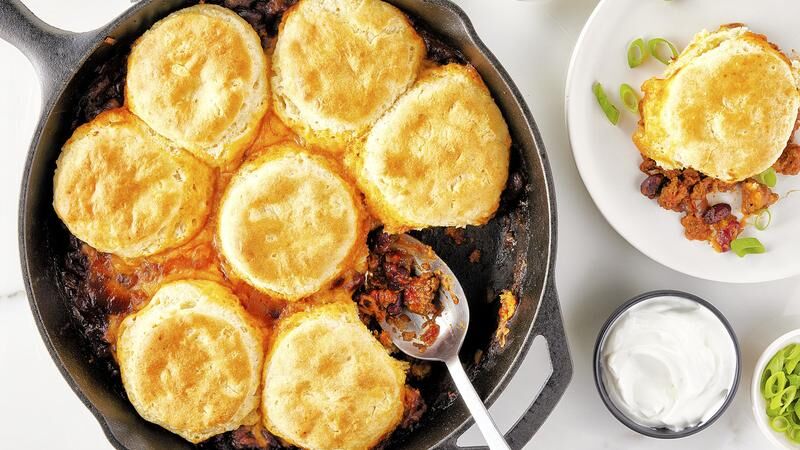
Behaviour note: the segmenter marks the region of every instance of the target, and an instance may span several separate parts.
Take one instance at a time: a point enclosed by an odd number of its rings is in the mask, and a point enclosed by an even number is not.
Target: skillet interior
[[[508,122],[515,144],[512,154],[511,181],[513,192],[504,199],[502,210],[490,224],[481,228],[470,227],[466,232],[467,243],[459,245],[440,228],[416,234],[444,258],[462,282],[469,299],[473,319],[461,356],[473,375],[477,391],[484,397],[495,398],[509,380],[530,342],[533,323],[552,261],[552,212],[542,150],[527,118],[524,105],[506,83],[504,74],[495,61],[474,43],[466,27],[450,9],[442,7],[438,1],[397,0],[390,1],[417,18],[433,31],[443,36],[477,68],[492,91]],[[69,236],[52,209],[52,173],[61,146],[68,136],[76,100],[82,94],[96,67],[114,54],[111,46],[100,46],[76,74],[43,122],[39,139],[29,163],[27,183],[23,186],[22,247],[31,289],[31,303],[41,318],[42,329],[72,386],[83,394],[85,403],[107,424],[107,432],[114,445],[135,448],[189,447],[186,442],[141,419],[102,373],[86,363],[85,343],[72,327],[66,305],[64,284],[58,284],[69,245]],[[428,448],[459,434],[465,428],[468,412],[452,395],[452,386],[442,370],[425,385],[429,402],[435,407],[425,415],[415,432],[396,436],[388,444],[393,447]],[[158,19],[189,2],[174,0],[140,4],[104,32],[118,39],[117,47],[127,45]],[[488,347],[496,325],[496,295],[502,288],[513,288],[520,301],[505,350]],[[482,250],[481,264],[470,264],[467,257],[475,247]],[[478,349],[485,352],[480,364],[471,364]]]

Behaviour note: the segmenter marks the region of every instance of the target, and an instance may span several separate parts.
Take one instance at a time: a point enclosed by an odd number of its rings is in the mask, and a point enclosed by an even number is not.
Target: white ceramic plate
[[[602,0],[584,27],[573,53],[566,85],[566,114],[573,154],[581,176],[596,205],[611,225],[630,243],[651,258],[679,272],[710,280],[738,283],[771,281],[800,274],[800,192],[787,197],[771,208],[773,219],[770,229],[760,232],[749,226],[741,236],[755,235],[767,248],[767,253],[740,258],[731,252],[718,254],[706,242],[685,240],[679,214],[661,209],[657,203],[642,196],[638,188],[645,177],[638,169],[641,158],[631,139],[638,117],[623,108],[618,94],[620,83],[627,83],[637,88],[647,79],[662,73],[665,66],[652,57],[636,69],[628,68],[626,54],[628,43],[638,37],[662,37],[674,42],[681,50],[700,29],[715,30],[721,24],[737,22],[745,23],[756,32],[764,34],[786,52],[800,48],[800,38],[796,18],[800,16],[800,2],[781,0]],[[621,118],[617,127],[608,122],[591,91],[594,81],[601,82],[610,98],[620,108]],[[780,177],[775,192],[782,196],[791,190],[800,188],[800,176]]]
[[[786,346],[792,343],[800,343],[800,329],[786,333],[778,338],[770,344],[760,357],[755,366],[751,387],[751,402],[754,418],[759,428],[766,438],[777,448],[789,450],[800,449],[800,445],[793,443],[787,439],[785,435],[775,431],[770,427],[766,411],[766,402],[761,394],[760,381],[765,367],[775,354]]]

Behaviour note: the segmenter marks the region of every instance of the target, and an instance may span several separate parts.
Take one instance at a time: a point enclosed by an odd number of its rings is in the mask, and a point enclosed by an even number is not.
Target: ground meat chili
[[[241,300],[244,307],[267,329],[291,307],[265,296],[246,284],[230,280],[213,243],[213,228],[209,224],[191,241],[178,248],[150,258],[127,260],[99,252],[74,237],[59,223],[61,233],[69,237],[64,243],[63,260],[59,265],[59,281],[71,323],[61,332],[78,336],[90,367],[122,398],[126,399],[114,353],[118,326],[127,315],[143,307],[160,284],[171,280],[195,276],[214,279],[230,287]],[[376,321],[377,315],[394,313],[396,305],[404,305],[414,312],[435,316],[439,278],[432,275],[415,276],[408,270],[408,260],[397,254],[386,261],[386,248],[374,246],[381,235],[381,242],[389,242],[392,238],[374,231],[369,238],[373,245],[370,262],[381,261],[386,289],[377,289],[373,278],[369,295],[374,302],[372,309],[359,302],[362,314],[379,342],[396,352],[392,356],[410,363],[404,399],[405,412],[399,428],[382,444],[395,442],[416,428],[424,414],[443,409],[456,400],[456,392],[442,387],[443,371],[427,362],[412,359],[398,352]],[[80,96],[73,99],[73,108],[67,119],[71,130],[90,121],[100,113],[123,105],[127,59],[132,41],[117,41],[108,39],[105,43],[111,47],[106,56],[97,62],[85,77],[78,79]],[[298,0],[201,0],[200,3],[218,4],[234,11],[254,27],[267,51],[273,44],[282,15]],[[247,426],[215,436],[196,446],[203,449],[259,450],[289,448],[259,425]],[[505,233],[510,249],[515,243],[513,232],[516,222],[523,220],[519,207],[528,185],[518,160],[511,172],[497,215],[502,222],[498,231]],[[425,41],[429,59],[433,64],[466,63],[466,58],[417,19],[409,19]],[[365,275],[351,270],[338,281],[340,286],[354,292],[354,301],[367,293]],[[231,174],[221,174],[217,191],[226,184]],[[432,327],[423,339],[434,340],[438,331]],[[475,265],[480,259],[480,250],[476,250]],[[512,150],[512,158],[519,158],[517,150]]]
[[[441,282],[439,276],[432,272],[415,273],[413,256],[403,250],[395,247],[397,236],[387,234],[378,230],[370,234],[369,242],[371,251],[368,257],[368,272],[364,283],[354,296],[359,306],[359,311],[365,323],[374,327],[384,321],[401,331],[404,339],[410,341],[417,339],[421,344],[422,349],[433,344],[438,336],[439,328],[434,319],[441,313],[441,306],[438,302],[438,295]],[[404,308],[410,312],[427,318],[422,335],[417,336],[412,332],[405,331],[411,319],[403,312]],[[389,345],[390,350],[396,350],[393,345]],[[381,332],[384,337],[389,333]]]
[[[645,158],[640,165],[640,171],[647,175],[640,185],[640,191],[645,197],[656,200],[662,208],[684,214],[681,220],[686,238],[691,240],[708,241],[716,251],[725,252],[730,251],[730,244],[744,228],[748,217],[759,213],[773,204],[778,200],[778,195],[772,192],[770,188],[751,179],[731,184],[704,175],[693,169],[663,170],[653,159]],[[739,219],[731,213],[731,205],[724,203],[710,205],[707,196],[715,193],[736,191],[741,194],[743,218]],[[792,158],[800,158],[796,145],[790,143],[775,168],[782,164],[781,173],[787,173],[793,164],[799,164]]]

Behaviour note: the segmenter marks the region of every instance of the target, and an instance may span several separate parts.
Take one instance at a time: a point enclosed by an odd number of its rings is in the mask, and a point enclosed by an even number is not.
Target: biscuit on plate
[[[271,147],[258,157],[244,164],[234,176],[222,198],[218,220],[218,248],[236,275],[255,288],[270,295],[288,300],[295,300],[311,295],[339,276],[362,253],[361,248],[366,245],[366,227],[359,198],[353,186],[341,176],[335,164],[325,157],[307,152],[295,144],[285,143]]]
[[[101,113],[92,121],[79,127],[63,146],[54,177],[54,209],[71,233],[97,250],[130,258],[150,255],[178,246],[192,238],[206,223],[214,188],[214,174],[209,168],[189,153],[174,146],[125,109],[116,109]]]
[[[643,155],[653,159],[664,169],[692,168],[706,175],[727,182],[737,182],[758,174],[772,166],[781,155],[793,133],[800,105],[797,64],[771,45],[763,35],[755,34],[742,25],[724,26],[712,33],[705,31],[698,34],[684,51],[667,68],[663,78],[653,77],[642,85],[644,95],[640,104],[641,118],[633,140]]]
[[[261,120],[269,106],[268,62],[257,33],[246,21],[230,10],[216,5],[200,4],[174,12],[154,25],[135,42],[129,56],[125,93],[126,105],[156,131],[190,151],[210,165],[220,166],[237,160],[255,137]]]
[[[275,109],[284,122],[309,143],[339,153],[354,138],[364,133],[415,80],[426,53],[425,44],[404,14],[393,6],[379,0],[302,0],[288,11],[282,20],[273,57],[272,87]]]
[[[349,158],[355,171],[359,186],[366,196],[367,202],[374,215],[392,232],[436,226],[484,225],[495,213],[508,176],[511,138],[505,120],[479,75],[472,67],[450,64],[429,70],[374,126],[357,152]]]
[[[324,449],[364,449],[372,447],[394,430],[403,417],[406,363],[393,359],[360,320],[355,303],[345,294],[343,300],[296,313],[281,321],[265,360],[262,399],[262,416],[264,424],[270,432],[292,444],[303,448]]]
[[[163,285],[143,309],[125,318],[120,327],[117,342],[117,355],[124,387],[131,403],[142,417],[167,429],[194,443],[200,442],[212,436],[235,429],[244,424],[254,424],[258,419],[256,414],[260,395],[260,380],[264,354],[263,335],[229,289],[215,282],[200,280],[184,280]]]

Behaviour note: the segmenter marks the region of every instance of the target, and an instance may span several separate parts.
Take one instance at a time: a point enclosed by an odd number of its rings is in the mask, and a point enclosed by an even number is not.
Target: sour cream
[[[713,416],[723,404],[735,381],[737,358],[733,339],[717,316],[699,303],[679,297],[659,297],[642,301],[626,311],[612,325],[602,349],[601,367],[606,390],[617,408],[630,419],[643,426],[678,431],[701,424]]]

